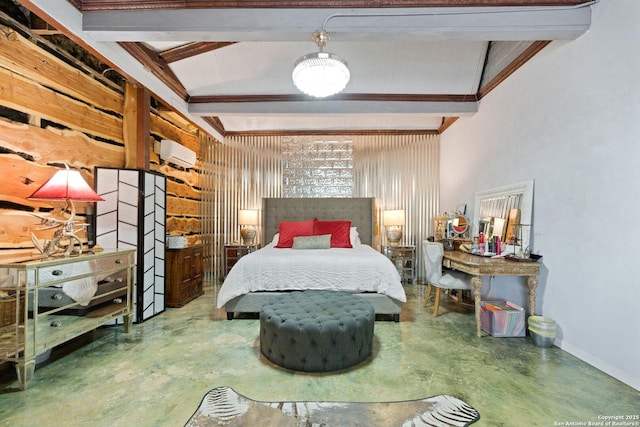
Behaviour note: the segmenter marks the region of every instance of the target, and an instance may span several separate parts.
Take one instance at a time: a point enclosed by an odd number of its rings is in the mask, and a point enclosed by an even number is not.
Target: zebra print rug
[[[479,412],[463,401],[452,396],[442,395],[419,400],[394,402],[366,403],[334,402],[268,402],[254,401],[239,394],[229,387],[218,387],[211,390],[205,395],[196,411],[188,421],[185,427],[224,426],[324,426],[328,427],[365,426],[440,426],[444,427],[455,426],[468,426],[480,418]]]

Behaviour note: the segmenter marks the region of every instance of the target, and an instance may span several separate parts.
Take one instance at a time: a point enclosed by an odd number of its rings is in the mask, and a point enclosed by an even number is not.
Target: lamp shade
[[[404,210],[400,209],[401,210],[385,210],[383,213],[383,221],[384,225],[405,225],[405,214]]]
[[[238,219],[238,223],[241,225],[258,225],[258,210],[254,210],[248,209],[250,210],[239,210]]]
[[[350,72],[346,63],[338,56],[330,53],[322,52],[318,52],[308,54],[300,58],[295,64],[292,74],[292,78],[295,85],[300,91],[308,95],[316,97],[325,97],[336,94],[344,89],[350,78]]]
[[[104,200],[90,187],[82,177],[79,171],[69,170],[68,167],[64,170],[59,170],[46,182],[31,195],[27,199],[34,200],[69,200],[87,202],[100,201]]]

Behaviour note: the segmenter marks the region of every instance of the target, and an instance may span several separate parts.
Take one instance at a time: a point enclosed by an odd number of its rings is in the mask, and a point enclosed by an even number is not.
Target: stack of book
[[[525,313],[523,308],[512,302],[506,301],[481,301],[481,328],[495,337],[524,337],[526,332],[525,323]]]

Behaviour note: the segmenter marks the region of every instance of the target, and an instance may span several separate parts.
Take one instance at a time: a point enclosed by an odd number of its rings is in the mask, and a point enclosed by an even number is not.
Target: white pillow
[[[361,244],[361,239],[359,238],[359,234],[357,230],[357,227],[350,227],[350,242],[352,246]],[[274,247],[278,244],[279,238],[279,233],[276,233],[273,238],[271,243]]]
[[[360,241],[358,230],[357,232],[357,227],[351,227],[350,230],[350,242],[352,246],[358,245],[361,244],[361,239]]]
[[[293,242],[292,249],[330,249],[331,245],[331,234],[324,234],[326,235],[303,236],[294,237]]]

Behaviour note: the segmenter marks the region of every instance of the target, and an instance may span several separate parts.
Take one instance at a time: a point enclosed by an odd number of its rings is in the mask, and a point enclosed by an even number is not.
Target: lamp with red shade
[[[76,233],[85,229],[88,224],[75,221],[76,212],[74,202],[94,202],[103,200],[87,183],[82,177],[79,171],[71,170],[65,163],[65,169],[58,171],[27,199],[32,200],[65,201],[66,205],[65,211],[69,211],[69,218],[64,221],[35,214],[40,219],[44,229],[56,229],[53,236],[53,240],[49,241],[45,239],[44,244],[40,243],[32,232],[32,240],[35,246],[42,254],[44,258],[61,253],[68,258],[78,244],[77,252],[82,254],[82,242]]]

